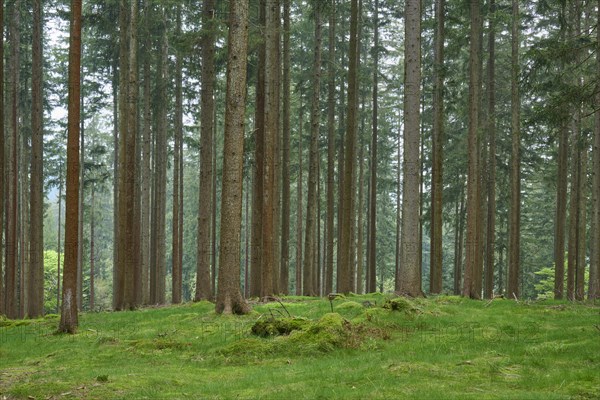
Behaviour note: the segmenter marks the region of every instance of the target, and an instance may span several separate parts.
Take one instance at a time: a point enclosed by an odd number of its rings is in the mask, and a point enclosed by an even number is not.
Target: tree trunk
[[[519,77],[519,26],[520,22],[518,0],[512,0],[512,53],[511,60],[512,64],[511,87],[511,129],[512,145],[511,168],[510,182],[511,188],[511,196],[509,214],[509,245],[508,254],[509,258],[508,279],[508,294],[510,298],[519,298],[519,292],[520,248],[520,217],[521,199],[520,192],[521,188],[520,179],[520,99],[518,83]]]
[[[258,45],[258,52],[256,86],[255,125],[254,129],[255,149],[254,161],[255,163],[253,187],[252,233],[252,251],[251,272],[250,295],[258,298],[261,294],[262,283],[263,229],[262,219],[263,215],[263,185],[265,154],[264,150],[265,130],[264,110],[265,108],[265,61],[266,51],[264,39]],[[259,29],[265,30],[265,22],[266,0],[260,0],[259,5]]]
[[[57,253],[57,302],[56,313],[58,314],[60,307],[61,301],[61,283],[62,279],[61,274],[61,238],[62,206],[63,182],[62,170],[63,166],[61,159],[59,167],[59,184],[58,201],[57,199],[58,207],[58,212]]]
[[[230,15],[228,41],[227,83],[225,118],[225,125],[221,211],[219,283],[217,292],[216,313],[241,314],[247,313],[249,309],[240,292],[240,250],[243,168],[245,112],[246,84],[246,62],[248,31],[248,0],[235,0],[230,3]]]
[[[319,157],[318,153],[319,149],[318,147],[320,119],[320,88],[321,66],[321,7],[317,2],[313,2],[313,12],[315,27],[315,34],[313,68],[311,111],[311,131],[309,151],[309,169],[307,193],[307,205],[305,239],[305,254],[303,268],[303,294],[307,296],[313,296],[317,295],[317,288],[313,286],[314,273],[318,270],[315,264],[316,259],[315,257],[317,242],[316,243],[317,209],[318,161]]]
[[[3,243],[4,225],[4,209],[6,192],[5,187],[5,175],[7,169],[5,163],[6,144],[5,137],[4,99],[4,95],[0,95],[0,126],[0,243]],[[4,287],[3,247],[0,245],[0,314],[5,314]],[[4,39],[0,43],[0,93],[4,93],[5,88],[4,81]],[[0,0],[0,32],[4,32],[4,1]]]
[[[297,236],[296,257],[296,269],[295,273],[296,277],[296,290],[295,292],[297,296],[302,295],[303,292],[302,287],[302,276],[303,278],[302,267],[303,262],[302,259],[303,254],[302,237],[303,228],[302,227],[302,212],[303,206],[302,202],[303,182],[303,144],[302,140],[303,130],[303,116],[302,91],[300,91],[300,103],[299,108],[300,112],[299,117],[298,142],[298,161],[297,196],[297,231],[296,238]]]
[[[432,153],[432,190],[430,240],[431,253],[430,258],[430,293],[438,294],[442,292],[442,221],[443,203],[442,199],[443,185],[444,114],[443,95],[444,71],[444,36],[445,0],[436,0],[435,5],[435,14],[436,26],[434,40],[434,77],[433,100],[433,135]]]
[[[479,222],[479,206],[480,196],[477,190],[480,178],[478,129],[478,125],[481,84],[479,64],[481,56],[479,43],[481,39],[480,25],[481,11],[481,1],[471,1],[471,17],[469,72],[469,112],[468,135],[468,168],[467,191],[467,210],[466,255],[463,290],[463,296],[479,299],[480,295],[476,289],[477,254],[480,250],[477,234],[477,229]]]
[[[283,102],[282,119],[283,129],[282,136],[282,198],[281,202],[282,206],[281,220],[281,268],[279,288],[281,293],[285,295],[289,292],[289,260],[290,216],[290,133],[291,129],[290,120],[290,107],[291,95],[290,89],[291,85],[290,70],[290,0],[284,0],[283,5],[283,86],[282,100]]]
[[[344,171],[344,184],[339,186],[342,193],[342,203],[340,208],[342,212],[340,242],[340,257],[338,266],[337,285],[337,291],[341,293],[348,293],[352,291],[352,283],[351,274],[353,261],[351,257],[352,237],[351,227],[354,222],[354,203],[355,197],[352,191],[353,185],[355,161],[358,99],[358,64],[359,52],[358,29],[359,9],[357,0],[351,0],[351,7],[350,35],[349,50],[348,91],[348,104],[347,127],[345,140]]]
[[[65,228],[65,261],[63,279],[62,304],[61,317],[59,327],[59,331],[72,334],[76,332],[78,325],[77,294],[77,253],[78,249],[79,179],[79,132],[80,110],[80,85],[81,37],[81,0],[71,0],[71,15],[68,79],[69,84],[68,107],[67,171],[66,217]]]
[[[184,184],[181,179],[181,145],[183,137],[183,102],[182,83],[183,79],[182,60],[182,54],[178,50],[175,69],[175,113],[174,146],[173,180],[172,223],[172,304],[180,304],[182,300],[182,244],[180,241],[180,233],[183,227],[180,224],[180,214],[184,212],[180,207],[181,203],[180,194],[180,190]],[[181,6],[177,6],[176,36],[181,36]]]
[[[495,0],[491,0],[490,3],[488,32],[488,106],[487,127],[489,144],[488,155],[487,203],[487,222],[485,272],[484,297],[490,299],[494,297],[494,270],[495,248],[496,202],[496,104],[495,81],[495,38],[496,34],[495,21]]]
[[[90,216],[90,277],[89,288],[90,286],[89,295],[89,308],[91,312],[94,312],[95,306],[95,218],[94,214],[95,210],[95,184],[92,184],[91,193]]]
[[[41,0],[33,0],[33,18],[32,75],[32,119],[30,201],[30,221],[31,225],[30,246],[30,267],[28,305],[27,316],[34,318],[44,314],[44,300],[43,226],[43,121],[42,74],[43,59],[42,50],[42,17]]]
[[[212,205],[213,177],[212,163],[213,155],[213,141],[214,123],[213,116],[215,111],[214,98],[215,67],[214,63],[215,53],[215,28],[214,24],[215,12],[215,0],[208,0],[203,3],[203,19],[202,54],[201,126],[201,133],[200,197],[198,215],[198,250],[195,301],[212,299],[210,275],[210,260],[213,204]]]
[[[595,110],[594,114],[595,120],[593,143],[592,168],[592,219],[590,245],[590,277],[588,297],[590,299],[600,298],[600,90],[596,89]],[[600,76],[600,29],[596,28],[597,37],[596,50],[597,76]],[[598,7],[597,23],[600,25],[600,1]]]
[[[423,295],[421,287],[421,266],[419,262],[421,249],[419,245],[420,201],[419,197],[420,177],[420,113],[421,71],[421,0],[407,0],[405,6],[406,23],[405,28],[405,71],[404,94],[404,119],[405,123],[404,136],[404,167],[401,242],[401,265],[399,273],[399,279],[396,283],[396,291],[404,295],[415,297],[419,297]]]
[[[261,271],[262,279],[260,297],[270,296],[274,294],[275,248],[276,239],[275,234],[274,216],[276,205],[275,190],[276,170],[275,172],[276,143],[278,132],[279,109],[278,104],[279,51],[279,39],[278,22],[276,18],[278,14],[279,0],[265,2],[265,82],[264,91],[265,95],[264,114],[264,153],[262,221],[262,256]]]
[[[364,196],[365,198],[364,189],[365,174],[364,169],[365,159],[364,155],[365,147],[363,137],[365,130],[365,114],[364,110],[366,104],[363,96],[362,106],[363,112],[361,134],[358,162],[359,162],[358,185],[358,205],[357,228],[357,241],[356,248],[357,258],[356,287],[355,292],[359,294],[365,293],[364,266],[363,252],[364,232]]]
[[[327,194],[326,247],[325,278],[324,289],[327,294],[333,292],[333,271],[334,265],[333,260],[334,238],[335,234],[334,227],[334,203],[335,185],[334,181],[335,165],[335,78],[335,28],[336,24],[335,7],[335,0],[330,0],[328,42],[329,51],[328,58],[328,107],[327,128],[328,132],[327,141],[328,145],[327,150],[328,155],[327,168]]]

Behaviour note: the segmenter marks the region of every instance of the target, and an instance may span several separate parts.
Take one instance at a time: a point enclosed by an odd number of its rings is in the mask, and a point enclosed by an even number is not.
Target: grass
[[[0,320],[0,398],[112,399],[173,398],[311,399],[326,398],[360,399],[373,398],[462,399],[600,399],[600,306],[550,301],[529,303],[498,299],[490,303],[447,296],[413,300],[392,300],[381,294],[342,297],[333,301],[333,314],[328,299],[285,297],[283,303],[255,304],[253,314],[241,317],[215,315],[213,304],[205,302],[160,308],[149,308],[130,312],[81,314],[78,335],[56,335],[57,316],[27,322]],[[288,335],[261,337],[250,332],[256,322],[285,319],[294,326]]]

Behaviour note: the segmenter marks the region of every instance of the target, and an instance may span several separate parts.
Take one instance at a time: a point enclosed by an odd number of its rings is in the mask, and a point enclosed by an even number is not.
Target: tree
[[[485,260],[484,297],[491,299],[494,294],[494,274],[496,226],[496,154],[497,150],[496,143],[496,116],[495,61],[496,55],[495,46],[496,30],[495,26],[496,12],[495,0],[491,0],[489,6],[490,6],[488,22],[488,52],[489,54],[487,67],[488,89],[487,131],[488,137],[488,158],[487,165],[488,169],[487,186],[487,223]]]
[[[67,174],[66,181],[67,185],[66,204],[65,239],[65,254],[63,280],[62,302],[61,317],[58,331],[72,334],[76,332],[78,325],[77,294],[77,254],[78,250],[79,180],[79,132],[80,110],[80,72],[81,50],[81,0],[71,0],[71,9],[68,84],[69,88],[68,101],[68,130],[67,153]]]
[[[183,200],[182,196],[183,182],[182,153],[183,131],[183,84],[182,53],[179,49],[176,56],[175,75],[175,116],[173,174],[172,227],[172,304],[182,303],[182,256],[183,249],[181,235],[183,232]],[[182,33],[181,30],[181,6],[177,6],[176,34],[180,37]]]
[[[42,17],[41,0],[35,0],[33,6],[34,21],[32,55],[32,133],[30,197],[30,221],[32,227],[30,241],[30,272],[28,293],[28,308],[27,313],[29,317],[36,317],[42,315],[44,310],[43,303],[44,275],[43,252],[43,119],[42,78],[42,67],[43,63],[42,48]]]
[[[405,6],[405,53],[404,108],[404,138],[402,222],[401,237],[401,262],[398,282],[396,282],[396,291],[406,296],[418,297],[423,295],[421,287],[421,266],[419,262],[421,249],[419,245],[420,205],[420,122],[421,70],[421,0],[407,0]]]
[[[279,83],[279,38],[278,19],[279,0],[265,1],[265,76],[264,91],[265,95],[264,114],[264,156],[262,214],[262,232],[261,297],[269,296],[274,293],[275,273],[275,247],[278,242],[276,237],[275,210],[277,201],[275,188],[276,174],[276,143],[278,135],[279,105],[278,87]]]
[[[508,277],[508,293],[510,297],[519,298],[520,245],[521,192],[520,173],[520,111],[519,84],[519,25],[520,21],[518,0],[512,0],[512,28],[511,43],[512,47],[511,58],[511,134],[512,142],[510,183],[511,187],[511,198],[509,216],[509,247],[508,252],[509,256]]]
[[[248,34],[248,0],[233,0],[230,4],[228,43],[225,125],[223,172],[221,209],[220,252],[219,279],[216,302],[216,312],[227,314],[243,314],[250,311],[240,292],[240,258],[243,168],[246,85],[246,61]]]
[[[5,180],[4,178],[6,170],[5,161],[5,127],[4,112],[0,112],[0,243],[3,242],[4,211],[5,197]],[[4,273],[2,248],[0,245],[0,314],[5,314],[4,301],[3,279]],[[0,44],[0,93],[4,93],[4,40],[2,40]],[[0,32],[4,32],[4,1],[0,0]],[[4,97],[3,94],[0,98],[0,110],[4,110]]]
[[[202,46],[201,44],[202,59],[201,122],[201,138],[200,193],[198,216],[198,247],[196,285],[194,300],[211,299],[210,263],[211,243],[212,217],[213,206],[212,201],[213,181],[212,158],[214,124],[213,117],[214,113],[215,49],[215,28],[214,24],[215,12],[215,0],[204,1],[202,11],[203,25]]]
[[[354,261],[351,257],[352,237],[351,233],[354,222],[354,198],[353,187],[356,147],[358,96],[358,63],[359,53],[358,30],[359,9],[357,0],[351,0],[351,7],[350,33],[349,50],[348,89],[348,104],[347,123],[344,148],[344,172],[343,185],[339,185],[342,193],[342,200],[339,208],[342,213],[340,231],[340,257],[338,265],[337,284],[337,291],[341,293],[348,293],[353,290],[351,272]]]
[[[592,162],[593,163],[592,174],[592,212],[591,239],[590,278],[588,297],[591,299],[600,298],[600,83],[597,83],[595,102],[595,110],[594,115],[595,119]],[[596,66],[597,76],[600,76],[600,29],[596,28],[597,37],[596,46]],[[597,23],[600,25],[600,1],[598,7]]]
[[[480,33],[481,1],[471,1],[470,6],[471,17],[469,62],[468,133],[468,163],[467,186],[467,212],[466,255],[463,291],[463,296],[479,299],[481,295],[477,289],[480,285],[477,279],[477,261],[480,250],[478,237],[479,211],[480,206],[479,201],[480,196],[478,190],[480,176],[478,131],[479,123],[479,102],[481,87],[480,69],[479,67],[481,55],[480,50],[481,31]]]
[[[326,245],[327,250],[325,267],[326,271],[325,276],[325,293],[331,293],[333,290],[333,270],[334,266],[333,257],[335,231],[334,230],[334,220],[335,216],[334,209],[335,181],[334,183],[335,165],[335,87],[336,82],[335,75],[336,71],[335,62],[335,58],[336,4],[336,0],[330,0],[328,39],[328,93],[327,102],[328,106],[327,125],[327,185],[326,194],[327,198]]]
[[[432,188],[430,242],[431,251],[430,262],[430,292],[437,294],[442,293],[442,217],[443,165],[444,116],[443,95],[444,73],[444,27],[445,5],[444,0],[437,0],[435,4],[435,15],[436,25],[434,37],[434,77],[433,100],[433,135],[432,154]]]
[[[309,296],[315,296],[318,292],[318,288],[314,287],[314,279],[316,274],[318,274],[318,269],[315,256],[317,244],[317,205],[318,165],[319,161],[318,148],[320,121],[320,88],[321,66],[321,45],[322,37],[321,32],[322,28],[321,23],[321,4],[317,1],[313,3],[313,10],[315,29],[314,55],[313,68],[311,111],[311,127],[309,161],[309,169],[307,193],[307,204],[305,238],[305,253],[303,269],[303,294]]]
[[[281,293],[288,294],[289,286],[289,256],[290,224],[290,146],[291,114],[290,110],[291,94],[290,89],[291,85],[290,66],[290,0],[283,0],[283,44],[282,99],[282,171],[281,228],[281,265],[280,282],[279,286]]]

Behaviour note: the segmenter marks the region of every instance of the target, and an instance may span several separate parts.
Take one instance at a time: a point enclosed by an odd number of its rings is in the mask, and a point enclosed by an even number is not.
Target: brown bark
[[[295,273],[296,281],[296,288],[295,292],[298,296],[303,294],[302,285],[302,279],[303,275],[302,271],[303,259],[303,254],[302,235],[303,229],[302,225],[303,213],[303,204],[302,200],[303,196],[303,145],[302,139],[303,131],[303,117],[302,90],[300,93],[300,107],[298,138],[298,167],[297,190],[297,227],[296,236],[297,240],[296,253],[296,269]]]
[[[318,271],[316,264],[317,228],[317,204],[318,200],[317,196],[319,151],[318,146],[320,122],[320,88],[321,66],[321,32],[322,28],[321,23],[321,12],[319,4],[315,2],[313,5],[313,11],[315,28],[314,35],[315,40],[314,45],[314,49],[311,110],[311,132],[309,150],[309,169],[307,193],[307,204],[305,238],[305,254],[303,268],[303,294],[307,296],[313,296],[317,295],[318,288],[314,287],[315,272]]]
[[[255,143],[253,187],[252,228],[252,250],[251,271],[250,294],[253,297],[259,297],[261,293],[262,281],[262,257],[263,235],[262,217],[263,215],[263,197],[264,155],[264,139],[265,131],[264,118],[265,96],[265,42],[261,41],[258,47],[258,52],[256,86],[256,103],[254,137]],[[264,30],[265,24],[265,0],[260,0],[259,5],[259,28]]]
[[[339,186],[342,193],[342,203],[340,208],[342,212],[340,242],[340,254],[337,279],[337,291],[341,293],[348,293],[352,291],[352,283],[351,272],[354,261],[351,257],[351,248],[353,248],[351,227],[354,222],[354,205],[355,197],[352,190],[354,177],[357,128],[358,88],[358,62],[359,52],[358,29],[359,9],[357,0],[351,0],[351,7],[350,36],[349,47],[348,94],[348,105],[347,123],[344,149],[344,184]]]
[[[183,248],[180,239],[183,227],[180,218],[183,213],[180,196],[183,185],[181,165],[182,157],[183,123],[183,102],[182,83],[183,79],[182,60],[182,54],[178,50],[175,69],[175,113],[174,146],[173,181],[172,222],[172,304],[180,304],[182,300],[182,254]],[[176,35],[181,36],[181,6],[177,7]]]
[[[511,86],[511,133],[512,141],[510,182],[511,190],[511,196],[509,212],[509,243],[508,254],[509,258],[508,273],[508,294],[510,298],[519,298],[519,292],[520,248],[520,218],[521,198],[520,194],[521,188],[520,179],[520,103],[518,82],[519,76],[519,24],[520,22],[518,0],[512,0],[512,52],[511,61],[512,65]]]
[[[281,268],[279,288],[282,294],[288,294],[289,288],[289,260],[290,216],[290,133],[291,129],[290,122],[290,105],[291,95],[290,89],[291,85],[290,70],[290,0],[283,0],[283,66],[282,99],[283,103],[282,118],[283,129],[282,136],[282,198],[281,202],[282,206],[281,219]]]
[[[328,60],[328,95],[327,140],[328,144],[327,151],[328,156],[327,167],[327,187],[326,191],[327,201],[326,240],[326,253],[324,289],[327,294],[333,292],[333,272],[334,264],[333,260],[334,238],[335,234],[334,227],[334,220],[335,216],[334,207],[335,181],[334,183],[335,163],[335,75],[336,71],[335,64],[335,31],[336,27],[335,4],[335,0],[330,0],[328,42],[329,49]]]
[[[487,190],[487,229],[486,238],[484,292],[484,297],[490,299],[494,297],[494,272],[495,250],[496,203],[496,104],[495,81],[495,39],[496,35],[495,20],[495,0],[490,0],[490,6],[488,24],[488,104],[487,126],[488,138],[488,160],[487,164],[488,168]]]
[[[240,292],[240,279],[239,266],[240,254],[243,168],[245,114],[246,84],[246,63],[248,32],[248,0],[235,0],[230,3],[230,13],[228,43],[227,76],[226,106],[225,113],[225,127],[221,211],[219,283],[217,292],[216,313],[241,314],[247,313],[249,309]]]
[[[396,291],[406,296],[418,297],[423,295],[421,287],[421,266],[419,262],[421,250],[419,245],[420,207],[420,109],[421,81],[421,0],[407,0],[405,4],[405,70],[404,93],[404,155],[403,168],[404,166],[401,242],[401,262],[398,281],[396,283]]]
[[[66,219],[65,224],[65,263],[64,267],[61,316],[59,331],[72,334],[76,332],[78,325],[77,294],[77,258],[78,244],[79,172],[79,131],[80,109],[80,72],[81,50],[81,0],[71,0],[71,15],[68,79],[69,84],[68,105],[67,169]]]
[[[477,256],[480,249],[477,235],[479,220],[480,197],[478,190],[480,176],[478,131],[479,123],[478,124],[481,84],[480,71],[479,66],[481,57],[479,44],[481,39],[480,25],[481,11],[481,1],[471,1],[471,17],[469,72],[469,112],[468,135],[468,167],[467,190],[467,212],[466,255],[463,290],[463,296],[479,299],[481,294],[476,291],[477,283]]]
[[[377,230],[376,225],[377,219],[376,215],[377,209],[377,168],[378,160],[377,156],[378,140],[378,81],[379,73],[378,69],[379,59],[379,1],[376,0],[374,14],[374,42],[373,61],[374,65],[373,78],[373,93],[372,100],[373,104],[372,117],[372,131],[371,154],[371,172],[369,186],[369,231],[367,267],[370,282],[367,282],[367,291],[371,292],[375,290],[376,263],[376,234]]]
[[[57,302],[56,313],[58,313],[60,309],[61,301],[61,283],[62,279],[61,270],[61,242],[62,234],[61,236],[62,210],[62,205],[63,183],[63,176],[62,174],[63,164],[61,159],[59,167],[59,180],[58,197],[57,201],[58,205],[58,224],[57,241]]]
[[[595,121],[593,141],[592,168],[592,219],[590,245],[590,277],[588,297],[592,299],[600,298],[600,83],[598,82],[596,90],[594,119]],[[597,76],[600,76],[600,29],[596,28],[597,38],[596,56],[597,70]],[[600,1],[598,7],[597,24],[600,25]]]
[[[430,259],[430,292],[437,294],[442,293],[442,218],[443,166],[444,118],[443,91],[444,69],[444,32],[445,0],[437,0],[435,4],[435,14],[436,26],[434,40],[434,73],[433,106],[432,182],[432,193],[430,239],[431,254]]]
[[[5,157],[6,148],[5,135],[5,124],[4,111],[0,112],[0,243],[3,243],[4,228],[4,222],[5,188],[5,176],[6,172]],[[5,314],[4,289],[4,284],[3,286],[4,276],[3,247],[0,245],[0,314]],[[4,39],[0,43],[0,93],[4,93]],[[4,32],[4,1],[0,0],[0,32]],[[0,110],[4,110],[4,100],[4,95],[0,95]]]
[[[279,0],[272,0],[265,3],[265,77],[264,132],[264,153],[262,223],[262,255],[261,272],[262,278],[260,296],[264,297],[274,295],[274,277],[276,265],[275,248],[277,241],[276,235],[275,212],[277,199],[275,191],[276,171],[276,144],[278,133],[279,105],[278,91],[279,79],[279,35],[277,18],[279,5]]]
[[[42,17],[41,0],[33,0],[33,18],[32,75],[32,119],[30,201],[30,222],[32,227],[30,238],[30,271],[28,293],[28,305],[27,316],[34,318],[40,316],[44,313],[43,295],[44,283],[43,245],[43,121],[42,74],[43,57],[42,52]]]
[[[94,214],[95,210],[95,184],[93,184],[91,190],[90,218],[90,270],[89,293],[89,309],[92,313],[95,308],[95,218]]]
[[[214,206],[212,202],[213,178],[212,162],[213,156],[214,108],[214,92],[215,70],[214,60],[215,56],[215,28],[214,24],[215,6],[215,0],[208,0],[203,3],[202,16],[203,20],[202,53],[202,79],[201,102],[201,154],[200,177],[200,197],[198,215],[198,249],[195,301],[212,299],[210,275],[210,263],[212,220],[212,211]]]

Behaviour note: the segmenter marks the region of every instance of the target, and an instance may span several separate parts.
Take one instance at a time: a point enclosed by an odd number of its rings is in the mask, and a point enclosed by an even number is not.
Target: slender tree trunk
[[[79,215],[78,242],[82,244],[78,247],[77,262],[77,281],[78,291],[77,304],[78,310],[82,310],[83,284],[83,235],[84,203],[84,196],[85,168],[80,168],[80,172],[79,179],[80,183],[79,190]],[[85,165],[85,96],[83,87],[85,81],[81,78],[80,110],[81,115],[80,120],[80,165]]]
[[[442,293],[442,212],[443,203],[442,199],[443,185],[443,171],[444,115],[443,94],[444,72],[444,36],[445,0],[437,0],[435,4],[435,14],[436,26],[434,40],[434,77],[433,100],[433,130],[432,135],[433,139],[432,150],[432,191],[430,241],[431,254],[430,259],[430,292],[437,294]]]
[[[248,31],[248,0],[235,0],[230,3],[230,14],[228,44],[227,83],[225,120],[225,138],[224,146],[221,212],[219,283],[217,293],[216,312],[227,314],[241,314],[248,313],[249,309],[240,292],[240,275],[239,271],[241,224],[244,139],[246,84],[246,62]]]
[[[213,169],[212,171],[214,121],[213,116],[215,111],[214,98],[215,67],[214,63],[215,53],[215,28],[214,24],[215,12],[215,0],[208,0],[203,3],[203,20],[202,55],[201,132],[200,197],[198,215],[198,250],[195,301],[212,299],[210,273],[210,254],[211,250],[212,214],[213,208],[212,199]]]
[[[30,196],[30,222],[32,227],[30,238],[30,259],[29,296],[27,315],[33,318],[40,316],[44,313],[44,297],[43,232],[43,111],[42,84],[42,68],[43,64],[42,45],[42,17],[41,0],[33,0],[33,18],[32,75],[32,132]]]
[[[477,233],[479,210],[479,194],[477,190],[480,177],[478,131],[478,123],[481,85],[479,64],[481,55],[479,42],[481,38],[480,27],[481,9],[481,1],[472,1],[470,6],[471,14],[470,48],[469,67],[469,112],[468,147],[467,210],[466,255],[463,290],[463,296],[480,299],[480,294],[476,290],[477,253],[480,251]]]
[[[298,141],[298,161],[297,196],[297,232],[296,261],[296,269],[295,273],[296,277],[296,295],[302,295],[303,292],[302,283],[303,272],[302,274],[303,257],[302,234],[303,230],[302,226],[303,212],[302,214],[303,205],[302,201],[303,195],[303,145],[302,139],[303,131],[303,117],[302,94],[302,90],[300,93],[300,104],[299,108],[300,112],[299,118]]]
[[[18,318],[17,289],[17,260],[18,252],[17,229],[18,209],[17,205],[18,185],[18,166],[17,162],[19,130],[17,118],[18,114],[19,60],[19,15],[20,1],[18,0],[13,5],[12,10],[13,14],[9,26],[9,34],[11,46],[10,77],[9,97],[10,119],[9,131],[11,136],[9,143],[9,165],[7,177],[8,181],[8,192],[6,208],[6,230],[5,247],[6,251],[5,274],[5,313],[8,318]]]
[[[590,299],[600,298],[600,91],[597,87],[595,101],[595,111],[594,113],[595,121],[593,143],[592,166],[592,219],[590,245],[590,277],[588,297]],[[600,29],[596,28],[597,38],[596,58],[597,66],[597,76],[600,76]],[[600,1],[598,7],[597,24],[600,25]]]
[[[494,278],[495,242],[496,210],[496,104],[495,81],[495,17],[495,0],[491,0],[490,3],[488,33],[488,105],[487,128],[489,141],[488,158],[487,202],[487,222],[485,272],[484,297],[489,299],[493,298],[494,292]]]
[[[212,217],[211,228],[212,226],[211,235],[211,290],[214,300],[216,292],[217,270],[217,235],[216,231],[217,223],[217,172],[217,139],[213,140],[212,177],[213,182],[212,185]],[[216,106],[215,108],[215,112],[213,116],[213,124],[215,128],[213,131],[213,138],[216,138],[217,122]]]
[[[89,288],[90,286],[89,295],[89,308],[92,313],[95,308],[95,215],[94,217],[95,209],[95,184],[93,184],[91,190],[90,218],[90,277]]]
[[[314,273],[318,270],[315,264],[315,257],[317,242],[316,234],[317,220],[317,211],[318,159],[318,147],[320,120],[320,88],[321,66],[321,8],[318,2],[313,2],[313,11],[315,27],[315,34],[313,68],[311,111],[311,131],[309,151],[309,166],[305,238],[305,253],[303,269],[303,294],[307,296],[313,296],[317,295],[317,289],[313,284]]]
[[[264,153],[262,223],[262,258],[261,269],[262,279],[260,296],[265,297],[274,294],[274,282],[275,258],[276,228],[274,224],[275,204],[279,200],[275,198],[276,162],[276,143],[278,132],[279,109],[278,88],[279,67],[278,63],[279,55],[279,41],[278,22],[276,18],[278,14],[279,0],[272,0],[265,3],[265,80],[264,91],[265,95],[264,114]]]
[[[281,91],[280,87],[282,78],[281,73],[281,13],[280,0],[277,0],[274,10],[274,36],[276,47],[275,58],[276,72],[276,83],[274,87],[275,110],[274,115],[276,129],[274,131],[274,166],[273,199],[274,203],[273,208],[273,227],[274,231],[273,250],[273,270],[272,279],[273,293],[276,294],[280,293],[279,286],[281,266],[281,186],[282,176],[281,151],[282,143],[280,118],[281,120],[281,106],[280,108]]]
[[[258,50],[258,59],[256,83],[256,103],[254,135],[255,143],[255,152],[254,159],[255,163],[254,176],[252,222],[252,251],[251,272],[250,295],[258,298],[261,294],[262,283],[263,231],[263,196],[265,152],[264,148],[265,132],[265,122],[264,118],[265,100],[265,61],[266,51],[264,39],[260,44]],[[265,22],[266,0],[259,0],[259,19],[258,24],[260,29],[265,30]]]
[[[335,163],[335,76],[336,71],[335,62],[335,40],[336,18],[335,14],[336,4],[336,0],[330,0],[328,42],[329,51],[328,58],[328,108],[327,127],[328,133],[327,140],[328,144],[327,151],[328,155],[327,168],[327,194],[326,247],[325,278],[324,289],[326,294],[333,292],[334,242],[334,220],[335,216],[334,209],[335,181],[334,183]]]
[[[119,57],[115,56],[112,67],[113,72],[112,77],[113,113],[113,145],[114,149],[113,154],[113,300],[113,309],[117,309],[117,304],[121,302],[118,297],[121,292],[119,279],[120,275],[118,270],[119,266],[119,245],[120,241],[119,232],[119,198],[118,200],[120,178],[119,169],[119,128],[120,124],[119,107],[119,62]]]
[[[420,178],[420,123],[421,55],[421,0],[407,0],[405,6],[406,23],[405,28],[405,67],[404,118],[405,122],[404,137],[404,165],[401,243],[401,266],[399,276],[399,282],[396,282],[396,289],[400,294],[416,297],[423,295],[421,287],[421,266],[419,262],[421,250],[419,244],[420,206],[419,196]]]
[[[580,160],[578,186],[578,206],[577,250],[575,296],[575,300],[579,301],[583,301],[585,297],[585,281],[586,259],[586,234],[587,220],[586,216],[587,210],[587,185],[588,145],[585,137],[581,135]]]
[[[282,206],[281,220],[281,269],[279,289],[282,294],[288,294],[289,288],[289,262],[290,216],[290,133],[291,129],[290,122],[291,81],[290,74],[290,0],[283,0],[283,88],[282,99],[283,103],[282,118],[283,129],[282,146],[282,198],[281,202]]]
[[[180,233],[183,227],[180,224],[180,215],[183,211],[180,207],[180,190],[183,185],[181,179],[181,144],[183,137],[183,102],[182,83],[183,79],[182,60],[182,54],[178,51],[175,69],[175,79],[176,85],[175,92],[175,109],[174,152],[173,175],[172,230],[172,304],[182,303],[182,267],[181,260],[182,250],[182,243],[180,243]],[[181,36],[181,6],[177,7],[176,35]]]
[[[356,286],[356,293],[361,294],[365,292],[364,267],[363,251],[364,233],[364,183],[365,179],[364,166],[365,162],[364,153],[365,144],[363,139],[365,130],[365,117],[366,113],[364,111],[365,105],[365,101],[363,97],[363,105],[362,103],[363,113],[361,135],[358,160],[359,164],[358,183],[358,206],[357,229],[357,243],[356,247],[357,257]]]
[[[61,240],[62,236],[61,234],[62,212],[62,204],[63,182],[62,171],[63,165],[61,159],[59,167],[59,184],[58,201],[57,199],[58,207],[58,217],[57,248],[57,302],[56,313],[58,313],[60,309],[61,291],[61,283],[62,279],[61,272]]]
[[[510,182],[511,188],[511,201],[509,213],[510,218],[509,225],[509,242],[508,295],[515,298],[519,297],[520,244],[520,211],[521,205],[520,186],[520,97],[518,84],[519,74],[519,26],[520,22],[518,0],[512,0],[512,56],[511,101],[511,129],[512,145],[511,168]]]
[[[4,210],[6,192],[5,185],[5,177],[7,169],[5,162],[6,145],[5,136],[4,98],[4,92],[5,88],[4,81],[4,39],[0,43],[0,94],[0,118],[0,243],[3,243],[4,225]],[[3,246],[0,246],[0,314],[5,314],[4,283]],[[0,0],[0,32],[4,32],[4,0]]]
[[[337,285],[338,292],[347,293],[352,291],[352,282],[351,275],[353,260],[351,259],[352,235],[351,227],[354,222],[354,203],[355,197],[352,191],[353,187],[352,183],[355,175],[354,173],[357,129],[358,87],[358,62],[359,54],[358,25],[359,13],[358,0],[351,0],[351,7],[350,35],[349,50],[348,91],[348,104],[347,127],[345,139],[344,172],[344,184],[339,186],[343,194],[340,210],[342,210],[341,229],[340,257],[338,266]]]
[[[63,277],[62,306],[59,331],[72,334],[76,332],[78,325],[77,294],[77,260],[78,242],[79,174],[79,134],[80,108],[80,72],[81,50],[81,0],[71,0],[71,14],[70,35],[68,81],[69,82],[68,109],[67,169],[66,221],[65,226],[65,264]]]

